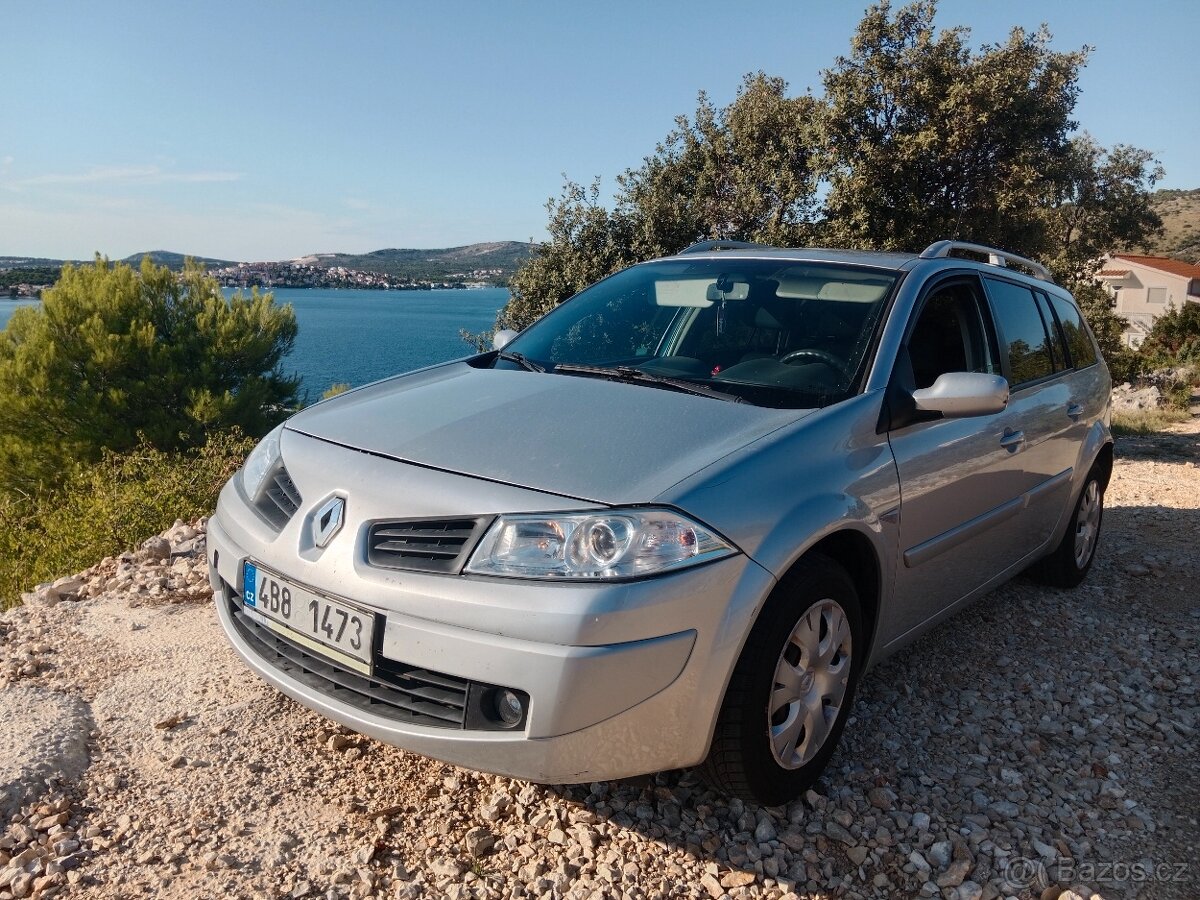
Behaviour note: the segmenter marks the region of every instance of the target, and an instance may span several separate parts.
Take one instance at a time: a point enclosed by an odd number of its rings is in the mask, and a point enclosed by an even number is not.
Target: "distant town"
[[[342,266],[329,266],[300,262],[257,262],[232,264],[208,270],[223,287],[248,288],[313,288],[390,290],[477,289],[503,285],[508,274],[499,268],[475,269],[467,272],[451,273],[438,280],[414,278],[360,270]],[[61,267],[40,267],[36,269],[18,268],[0,268],[0,296],[7,294],[10,298],[38,297],[58,279]]]
[[[298,261],[239,263],[209,270],[222,286],[247,288],[256,287],[318,288],[392,290],[468,289],[491,287],[503,282],[505,273],[500,269],[479,269],[447,275],[443,280],[423,280],[338,266],[326,266]]]
[[[391,290],[465,289],[504,286],[515,271],[532,257],[536,244],[511,241],[501,241],[438,249],[385,249],[362,254],[324,253],[277,261],[244,262],[193,256],[226,288],[317,288]],[[36,297],[57,281],[63,265],[70,260],[0,255],[0,296]],[[131,255],[120,261],[137,267],[144,257],[179,272],[188,256],[176,252],[156,250]]]

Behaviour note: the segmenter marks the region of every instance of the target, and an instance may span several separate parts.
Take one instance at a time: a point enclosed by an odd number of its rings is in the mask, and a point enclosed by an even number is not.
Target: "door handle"
[[[1083,408],[1081,404],[1076,403],[1072,403],[1067,406],[1066,412],[1067,416],[1073,420],[1077,420],[1083,413]]]
[[[1000,439],[1000,445],[1011,452],[1015,452],[1021,448],[1025,441],[1025,437],[1023,431],[1006,431]]]

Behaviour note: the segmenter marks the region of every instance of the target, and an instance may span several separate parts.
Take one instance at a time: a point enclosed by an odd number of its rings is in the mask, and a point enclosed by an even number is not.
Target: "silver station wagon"
[[[499,332],[494,351],[381,381],[305,409],[266,437],[222,492],[207,541],[219,619],[233,646],[255,672],[287,695],[358,732],[450,763],[545,783],[587,783],[697,765],[722,790],[772,805],[793,797],[814,781],[833,754],[864,672],[963,606],[1027,568],[1052,585],[1070,587],[1085,577],[1095,555],[1112,455],[1109,415],[1110,376],[1075,302],[1038,264],[986,247],[943,240],[918,255],[783,249],[714,241],[616,273],[565,302],[521,333]]]

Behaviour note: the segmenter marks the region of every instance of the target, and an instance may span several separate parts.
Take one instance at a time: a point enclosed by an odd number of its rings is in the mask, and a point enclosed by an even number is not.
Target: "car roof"
[[[917,254],[909,253],[827,249],[815,248],[764,248],[719,250],[706,252],[687,252],[650,261],[672,260],[725,259],[771,259],[790,262],[826,262],[893,270],[905,268],[919,258]]]
[[[919,265],[929,273],[950,268],[970,268],[979,272],[1017,279],[1032,287],[1070,298],[1070,292],[1049,278],[1039,278],[1001,260],[990,259],[985,261],[959,255],[928,255],[940,244],[935,244],[922,253],[813,248],[730,247],[707,250],[698,247],[647,262],[715,259],[778,260],[782,262],[807,262],[830,263],[873,268],[890,271],[910,271]],[[976,251],[992,249],[977,245],[940,242],[952,250],[960,246]],[[1013,261],[1038,267],[1038,263],[998,251],[994,252]]]

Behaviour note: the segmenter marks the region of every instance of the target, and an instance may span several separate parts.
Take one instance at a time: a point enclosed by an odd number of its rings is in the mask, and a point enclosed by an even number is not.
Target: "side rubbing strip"
[[[1025,495],[1027,507],[1050,497],[1056,489],[1065,485],[1069,480],[1073,472],[1073,468],[1069,468],[1058,474],[1048,479],[1029,491]]]
[[[1056,490],[1068,482],[1073,472],[1073,468],[1069,468],[1046,480],[1029,491],[993,509],[905,551],[904,560],[906,567],[913,568],[926,562],[992,527],[1010,519],[1024,509],[1053,495]]]
[[[1017,515],[1026,506],[1026,495],[1021,495],[991,510],[961,524],[904,552],[905,567],[914,568],[959,545],[973,537]]]

